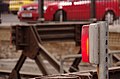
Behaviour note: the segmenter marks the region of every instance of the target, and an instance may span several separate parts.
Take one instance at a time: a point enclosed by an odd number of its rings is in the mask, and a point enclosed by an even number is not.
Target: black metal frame
[[[42,46],[42,42],[51,41],[75,41],[76,43],[76,45],[80,45],[81,28],[81,26],[85,24],[89,24],[89,22],[65,22],[63,23],[55,23],[51,24],[43,23],[36,25],[21,25],[13,26],[12,29],[12,43],[16,45],[16,49],[18,50],[22,50],[23,51],[21,56],[15,67],[9,77],[9,79],[20,79],[20,77],[19,72],[26,59],[26,57],[28,57],[34,60],[36,60],[35,61],[39,68],[45,76],[49,74],[48,70],[43,62],[43,59],[42,61],[41,56],[45,58],[59,73],[60,71],[60,62],[57,61],[46,49]],[[75,60],[72,65],[72,66],[76,68],[80,62],[81,58],[78,62],[78,59],[75,59]],[[57,34],[56,35],[56,30],[59,33]],[[64,72],[68,72],[65,70],[64,68]],[[74,64],[75,63],[77,64]],[[71,72],[71,69],[70,70]]]

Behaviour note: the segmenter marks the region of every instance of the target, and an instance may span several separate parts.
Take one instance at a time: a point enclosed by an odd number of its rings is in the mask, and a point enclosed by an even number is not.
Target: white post
[[[99,46],[100,50],[99,55],[100,53],[99,60],[99,66],[98,79],[109,79],[108,70],[108,24],[105,22],[99,22],[100,25],[99,26],[100,31],[99,29],[100,38],[99,36],[100,40],[100,48]]]

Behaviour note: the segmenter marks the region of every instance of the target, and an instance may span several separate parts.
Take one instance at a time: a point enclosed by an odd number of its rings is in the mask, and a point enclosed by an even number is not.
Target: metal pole
[[[63,74],[64,72],[63,66],[64,64],[64,58],[62,57],[60,57],[60,73]]]
[[[2,6],[2,0],[0,0],[0,25],[2,23],[1,18]]]
[[[1,18],[1,11],[0,14],[0,25],[2,23]]]
[[[90,12],[91,14],[90,15],[91,19],[89,19],[93,22],[97,21],[96,20],[96,4],[95,6],[96,1],[95,0],[91,0],[91,6],[90,4],[91,8],[90,6]]]
[[[99,59],[100,57],[99,70],[99,74],[98,72],[99,76],[98,74],[98,79],[109,79],[108,70],[108,24],[105,22],[100,22],[100,28],[99,26],[100,30],[99,29],[100,37],[100,54],[99,52],[100,56]]]
[[[38,0],[38,9],[39,17],[39,21],[42,22],[44,21],[44,9],[43,11],[44,4],[44,0]]]
[[[60,72],[61,74],[64,73],[64,69],[63,66],[66,59],[75,58],[75,59],[72,64],[70,68],[69,69],[70,72],[74,72],[78,71],[78,66],[82,58],[82,56],[79,52],[79,54],[74,55],[70,55],[62,56],[61,59],[60,65],[61,63],[60,68]]]
[[[60,14],[60,22],[64,21],[63,20],[63,13],[61,9]]]

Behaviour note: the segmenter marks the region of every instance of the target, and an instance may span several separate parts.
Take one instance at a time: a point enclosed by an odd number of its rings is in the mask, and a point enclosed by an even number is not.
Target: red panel
[[[89,43],[88,37],[89,39],[89,25],[84,25],[82,28],[82,33],[81,42],[82,56],[82,61],[85,62],[89,62],[89,51],[88,53],[89,49],[89,47],[88,43],[89,45],[88,41]]]

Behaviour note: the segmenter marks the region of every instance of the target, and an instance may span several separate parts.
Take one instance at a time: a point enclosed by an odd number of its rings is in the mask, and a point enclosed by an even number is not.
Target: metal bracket
[[[50,62],[50,64],[54,66],[56,69],[56,70],[60,71],[60,63],[46,50],[41,44],[41,40],[39,36],[35,27],[31,26],[23,28],[19,26],[13,29],[16,29],[16,36],[15,34],[16,39],[17,39],[19,40],[15,40],[14,40],[17,47],[15,47],[19,50],[23,50],[21,57],[20,56],[19,60],[16,65],[9,77],[9,79],[20,79],[20,75],[18,74],[22,66],[23,65],[26,58],[27,57],[31,58],[31,59],[35,60],[35,61],[39,68],[42,72],[45,76],[46,75],[51,74],[47,71],[49,71],[44,64],[41,58],[41,55]],[[23,36],[24,37],[21,37],[19,36]],[[20,40],[19,38],[20,37]]]

